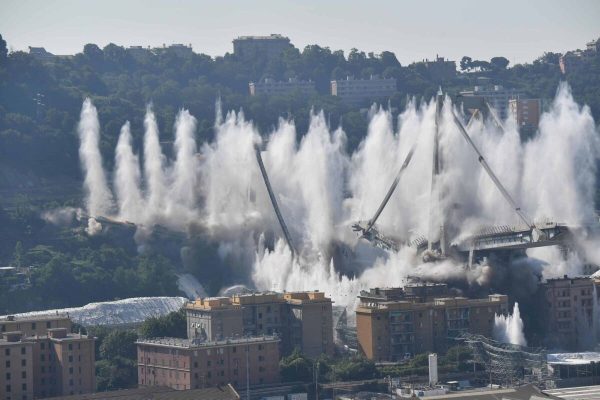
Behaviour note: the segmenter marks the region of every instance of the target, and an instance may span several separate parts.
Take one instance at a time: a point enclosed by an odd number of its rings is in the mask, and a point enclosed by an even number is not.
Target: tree
[[[4,64],[6,61],[8,57],[8,54],[7,43],[3,38],[1,34],[0,37],[0,64]]]
[[[466,71],[470,69],[471,68],[472,58],[467,56],[463,56],[460,62],[460,67],[462,71]]]
[[[283,358],[280,362],[280,373],[284,381],[294,381],[311,382],[313,374],[312,370],[313,366],[312,361],[306,357],[296,348],[291,355]]]
[[[147,318],[142,324],[139,329],[140,335],[145,338],[169,337],[187,338],[187,323],[185,315],[185,312],[182,308],[181,310],[167,314],[166,316]]]
[[[135,342],[138,338],[137,334],[133,331],[126,331],[114,330],[105,337],[100,346],[100,357],[108,360],[112,360],[118,357],[130,359],[136,359],[137,351]]]
[[[507,58],[503,57],[492,57],[490,61],[491,66],[495,69],[503,70],[506,69],[509,64],[509,60]]]
[[[84,47],[83,52],[84,56],[88,58],[93,64],[96,64],[96,66],[103,61],[104,57],[104,54],[102,50],[95,44],[86,44]]]

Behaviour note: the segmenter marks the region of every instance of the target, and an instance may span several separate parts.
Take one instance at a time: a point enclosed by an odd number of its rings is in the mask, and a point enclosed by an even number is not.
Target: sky
[[[403,65],[440,56],[459,61],[465,55],[486,61],[495,56],[504,56],[514,64],[532,61],[547,51],[560,52],[585,47],[586,43],[600,36],[600,0],[507,0],[499,1],[467,0],[409,0],[379,1],[297,0],[293,1],[275,0],[235,1],[225,0],[202,1],[180,0],[81,0],[77,1],[55,0],[0,0],[0,33],[7,42],[10,50],[27,50],[28,46],[40,46],[55,54],[73,54],[81,52],[85,43],[95,43],[102,47],[111,42],[123,46],[138,45],[155,47],[175,43],[191,44],[195,52],[218,56],[232,51],[232,39],[242,35],[264,35],[279,33],[289,37],[294,45],[300,49],[309,44],[344,50],[346,55],[352,47],[367,52],[393,51]]]

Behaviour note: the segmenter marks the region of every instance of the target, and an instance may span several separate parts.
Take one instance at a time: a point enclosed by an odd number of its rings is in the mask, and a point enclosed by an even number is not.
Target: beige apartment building
[[[449,297],[445,284],[407,286],[403,288],[378,288],[361,292],[359,305],[356,310],[357,335],[359,351],[369,359],[377,361],[393,361],[424,352],[443,352],[454,344],[452,339],[466,332],[484,335],[490,337],[493,333],[494,315],[507,313],[508,299],[505,295],[493,294],[484,299],[469,299],[462,297]]]
[[[188,324],[188,338],[210,341],[252,336],[276,335],[281,338],[281,353],[288,354],[297,348],[310,357],[316,357],[322,354],[333,355],[334,350],[332,312],[332,301],[321,292],[299,292],[279,293],[269,292],[252,294],[236,295],[229,297],[206,298],[187,303],[185,307]]]
[[[9,318],[1,321],[5,329],[0,342],[0,398],[8,400],[41,398],[73,394],[92,393],[95,389],[95,339],[84,335],[70,333],[71,321],[63,317],[37,319],[29,317],[27,318]],[[7,331],[18,326],[25,331]]]
[[[560,348],[572,351],[590,349],[594,347],[600,339],[599,327],[595,323],[600,316],[593,313],[598,313],[600,302],[600,279],[589,277],[576,277],[570,278],[566,275],[562,278],[549,279],[542,285],[547,304],[547,347]]]
[[[273,336],[242,338],[208,342],[196,340],[172,338],[161,338],[138,341],[138,386],[164,386],[180,390],[194,389],[231,384],[236,387],[245,387],[246,383],[250,385],[267,384],[279,382],[280,339]]]

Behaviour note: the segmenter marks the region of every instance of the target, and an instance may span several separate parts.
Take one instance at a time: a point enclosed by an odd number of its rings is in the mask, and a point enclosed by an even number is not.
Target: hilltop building
[[[269,78],[256,82],[249,82],[249,91],[251,96],[264,95],[270,96],[287,95],[294,93],[300,93],[308,96],[316,93],[315,81],[303,81],[292,78],[286,81],[278,81]]]
[[[368,79],[355,79],[348,77],[344,80],[331,80],[331,95],[339,97],[343,102],[349,105],[360,105],[369,101],[384,99],[391,97],[396,91],[396,79],[392,78],[380,78],[377,76],[373,75]]]
[[[440,57],[436,55],[435,60],[424,60],[423,63],[430,78],[436,81],[442,81],[451,79],[455,77],[457,73],[456,68],[456,62],[445,59],[444,57]]]
[[[281,353],[288,354],[297,348],[310,357],[317,357],[321,354],[333,355],[334,350],[332,312],[332,303],[330,298],[325,297],[324,292],[294,292],[280,293],[269,292],[263,293],[236,295],[229,297],[207,298],[189,302],[185,307],[188,324],[188,339],[221,340],[235,337],[269,335],[277,334],[281,339]]]
[[[268,36],[242,36],[233,40],[233,47],[235,55],[243,59],[247,59],[259,56],[269,60],[280,55],[287,49],[291,47],[290,39],[279,34],[272,34]]]
[[[375,361],[396,361],[415,354],[427,352],[444,352],[452,343],[452,339],[466,332],[488,336],[492,335],[495,314],[506,314],[508,306],[507,296],[497,294],[491,295],[484,299],[471,299],[451,296],[446,284],[426,284],[424,285],[410,285],[403,288],[377,288],[361,292],[359,296],[360,303],[356,310],[356,320],[359,351],[368,358]]]
[[[600,279],[592,277],[577,277],[569,278],[566,274],[563,278],[548,279],[542,286],[547,303],[547,332],[552,332],[551,336],[547,334],[548,347],[561,348],[569,350],[579,350],[592,348],[600,339],[599,327],[594,324],[600,316],[593,313],[598,313],[598,305],[600,305]]]
[[[592,58],[597,57],[600,52],[600,37],[599,39],[593,40],[587,43],[585,50],[579,50],[570,51],[562,55],[559,59],[559,65],[562,75],[573,71]]]
[[[29,46],[29,54],[33,56],[35,58],[41,61],[48,61],[53,59],[57,56],[49,52],[43,47],[33,47]]]
[[[95,389],[95,338],[84,335],[70,333],[71,321],[67,318],[62,317],[37,319],[33,318],[14,319],[9,317],[0,321],[3,333],[0,342],[0,393],[4,393],[4,399],[8,400],[40,398],[71,394],[92,393]]]

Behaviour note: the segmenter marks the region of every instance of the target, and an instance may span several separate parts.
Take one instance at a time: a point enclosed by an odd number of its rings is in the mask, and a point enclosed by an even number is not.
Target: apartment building
[[[274,336],[231,339],[207,342],[194,339],[161,338],[138,341],[138,383],[140,387],[149,386],[164,386],[179,390],[194,389],[231,384],[236,387],[245,387],[247,383],[251,385],[277,383],[279,379],[280,339]]]
[[[292,78],[291,78],[286,81],[278,81],[268,78],[261,81],[249,83],[249,91],[251,96],[261,95],[272,96],[288,95],[294,93],[299,93],[308,96],[316,93],[315,81],[304,81]]]
[[[44,336],[37,334],[28,337],[19,331],[5,332],[0,340],[0,392],[5,400],[42,398],[61,395],[90,393],[95,390],[95,339],[84,335],[69,333],[66,327],[48,328]]]
[[[267,292],[216,298],[206,298],[187,303],[185,307],[188,323],[188,339],[219,340],[230,338],[249,336],[278,335],[281,339],[281,353],[288,354],[297,348],[310,357],[316,357],[322,354],[333,355],[334,350],[332,312],[332,301],[321,292],[297,292],[281,293]]]
[[[507,296],[495,294],[483,299],[469,299],[462,297],[450,297],[446,285],[419,285],[402,288],[378,288],[367,291],[362,291],[359,297],[360,303],[356,310],[357,335],[359,351],[369,359],[377,361],[395,361],[415,354],[427,352],[443,352],[453,344],[451,339],[465,332],[492,336],[495,314],[507,313],[508,303]]]
[[[390,78],[380,78],[374,75],[367,79],[355,79],[348,77],[344,80],[335,80],[331,81],[331,95],[339,97],[343,102],[349,105],[368,105],[367,102],[375,100],[387,99],[396,92],[396,79]]]
[[[595,323],[600,316],[593,313],[598,313],[600,302],[600,279],[589,277],[576,277],[570,278],[566,275],[561,278],[548,279],[542,286],[547,305],[546,315],[547,319],[547,332],[552,332],[547,337],[547,347],[561,348],[572,351],[590,349],[594,347],[600,339],[599,327]]]
[[[508,115],[515,120],[521,134],[527,136],[532,135],[536,131],[539,124],[541,112],[541,99],[525,99],[517,98],[515,99],[509,99],[508,104]]]

